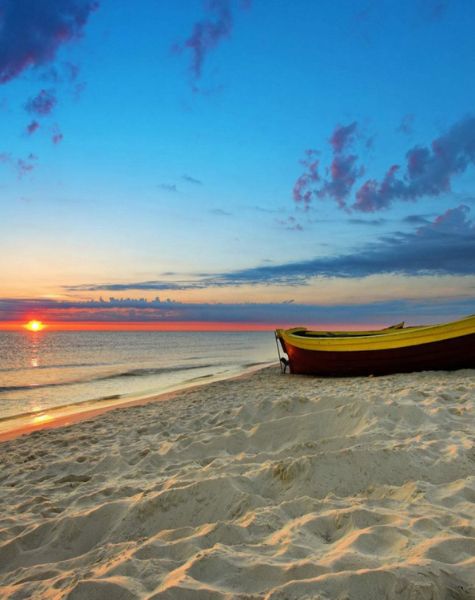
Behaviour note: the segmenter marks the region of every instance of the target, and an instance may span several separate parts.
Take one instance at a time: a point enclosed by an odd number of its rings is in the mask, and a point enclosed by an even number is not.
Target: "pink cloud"
[[[314,158],[319,153],[315,150],[310,149],[306,151],[306,158],[300,162],[308,170],[299,177],[294,185],[293,192],[293,198],[295,202],[304,204],[305,209],[308,209],[312,199],[314,185],[321,179],[318,173],[319,161]]]
[[[9,165],[16,170],[19,179],[24,178],[22,177],[31,172],[36,166],[37,156],[31,153],[25,158],[15,158],[9,153],[0,153],[0,163],[4,164]]]
[[[293,200],[304,204],[307,210],[313,198],[321,198],[330,197],[334,199],[340,208],[346,209],[347,199],[357,179],[364,174],[364,167],[358,164],[358,155],[345,153],[353,143],[359,132],[357,121],[347,125],[337,125],[329,139],[332,150],[333,157],[329,167],[325,171],[325,177],[320,177],[317,172],[319,161],[313,160],[313,156],[317,154],[316,150],[307,151],[307,158],[300,163],[306,167],[306,171],[297,179],[293,189]]]
[[[31,135],[40,127],[39,123],[35,120],[34,120],[30,122],[31,123],[27,126],[26,130],[29,135]]]
[[[25,107],[28,112],[34,114],[41,116],[45,116],[50,114],[54,109],[57,103],[57,99],[54,90],[48,90],[42,89],[36,96],[29,99]]]
[[[28,68],[42,66],[54,60],[59,49],[63,45],[80,37],[91,13],[98,8],[99,2],[91,0],[3,0],[0,18],[2,29],[2,35],[0,41],[0,83],[5,83],[15,78]]]
[[[177,52],[188,50],[191,52],[191,62],[190,69],[194,82],[198,81],[201,77],[204,63],[210,51],[214,50],[222,41],[230,36],[233,28],[233,15],[231,5],[231,0],[209,0],[206,4],[210,17],[202,19],[194,24],[191,34],[184,42],[175,44],[173,50]],[[251,0],[245,0],[241,2],[241,8],[245,9],[249,8],[251,4]]]
[[[58,125],[55,125],[53,129],[53,133],[51,138],[52,142],[56,145],[60,143],[63,140],[64,136],[60,130],[59,129]]]
[[[340,153],[348,147],[354,140],[357,129],[357,122],[354,122],[346,126],[337,125],[330,139],[330,143],[335,153]]]
[[[356,193],[356,200],[352,207],[356,210],[366,212],[374,212],[391,206],[395,200],[415,201],[424,196],[438,196],[446,192],[450,191],[452,178],[456,175],[465,172],[470,165],[475,165],[475,117],[467,117],[454,124],[447,132],[437,138],[427,147],[415,146],[406,153],[406,168],[403,176],[396,176],[401,170],[400,165],[394,165],[389,169],[381,182],[374,179],[366,181]]]
[[[337,154],[332,161],[330,168],[330,177],[317,192],[320,198],[327,196],[334,198],[340,208],[346,208],[346,200],[357,178],[361,177],[364,173],[364,167],[357,165],[358,156],[354,155],[350,155],[346,156]]]

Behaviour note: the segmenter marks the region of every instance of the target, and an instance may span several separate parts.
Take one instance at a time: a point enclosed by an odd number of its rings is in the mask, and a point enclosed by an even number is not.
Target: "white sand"
[[[38,432],[0,444],[0,598],[49,598],[126,600],[131,599],[352,599],[475,599],[475,371],[411,374],[377,378],[327,379],[280,375],[275,366],[242,379],[218,383],[185,392],[175,399],[115,411],[70,427]]]

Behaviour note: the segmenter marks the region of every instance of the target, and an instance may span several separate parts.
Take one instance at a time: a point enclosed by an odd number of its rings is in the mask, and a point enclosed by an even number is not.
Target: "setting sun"
[[[25,326],[25,328],[31,331],[39,331],[43,329],[44,329],[45,325],[40,321],[34,320],[30,320]]]

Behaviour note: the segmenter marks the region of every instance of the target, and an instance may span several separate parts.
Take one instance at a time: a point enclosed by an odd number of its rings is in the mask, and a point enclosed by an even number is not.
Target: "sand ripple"
[[[39,432],[0,445],[0,597],[5,598],[78,599],[274,600],[337,599],[466,600],[475,598],[475,383],[473,371],[397,375],[378,378],[328,379],[282,376],[273,367],[244,378],[190,390],[173,399],[120,410],[66,428]]]

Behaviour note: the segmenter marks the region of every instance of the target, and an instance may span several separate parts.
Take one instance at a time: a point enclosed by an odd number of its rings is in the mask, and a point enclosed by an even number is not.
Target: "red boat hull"
[[[290,372],[296,374],[307,374],[329,376],[383,375],[396,373],[429,370],[452,370],[464,368],[475,368],[475,333],[455,338],[416,345],[382,350],[342,351],[331,351],[307,350],[296,347],[280,339],[283,349],[288,354]]]

